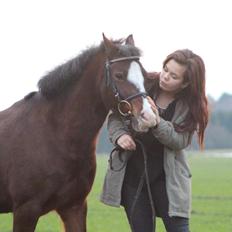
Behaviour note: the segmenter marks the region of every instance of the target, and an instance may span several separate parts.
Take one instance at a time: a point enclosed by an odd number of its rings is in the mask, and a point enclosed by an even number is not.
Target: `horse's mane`
[[[58,66],[53,70],[49,72],[38,81],[38,86],[39,90],[44,97],[50,98],[61,94],[68,89],[69,86],[73,86],[74,82],[78,81],[82,75],[82,74],[91,58],[101,51],[104,52],[105,49],[103,41],[99,46],[93,46],[83,51],[76,57],[70,60],[65,63]],[[134,46],[128,45],[122,45],[123,40],[119,39],[121,40],[113,41],[118,48],[117,54],[124,57],[131,56],[140,56],[141,54],[140,50]]]

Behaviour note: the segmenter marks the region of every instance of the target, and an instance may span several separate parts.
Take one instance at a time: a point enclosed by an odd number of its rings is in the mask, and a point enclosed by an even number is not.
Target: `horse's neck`
[[[54,117],[57,117],[57,125],[62,132],[67,135],[73,137],[83,134],[83,136],[90,139],[96,137],[99,131],[102,126],[107,115],[108,111],[105,107],[101,99],[100,90],[97,86],[97,78],[95,77],[101,75],[99,74],[97,75],[98,70],[96,70],[96,75],[92,76],[84,76],[80,79],[78,84],[74,87],[72,89],[66,96],[61,99],[57,101],[56,111],[58,112],[56,116],[53,112]]]

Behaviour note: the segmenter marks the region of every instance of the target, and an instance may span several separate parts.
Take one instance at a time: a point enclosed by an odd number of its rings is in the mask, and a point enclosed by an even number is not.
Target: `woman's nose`
[[[167,71],[164,75],[164,79],[167,80],[169,79],[169,73]]]

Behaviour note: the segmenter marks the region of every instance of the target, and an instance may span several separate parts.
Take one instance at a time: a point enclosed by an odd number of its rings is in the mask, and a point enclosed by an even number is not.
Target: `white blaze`
[[[134,61],[132,61],[130,65],[130,67],[128,73],[128,80],[134,84],[139,90],[141,92],[145,92],[144,84],[144,80],[143,75],[141,71],[141,69],[138,63]]]
[[[134,129],[138,130],[139,131],[146,131],[151,127],[156,125],[156,116],[153,111],[150,104],[147,99],[148,98],[143,98],[143,107],[141,112],[141,116],[138,117],[136,123],[134,123]],[[132,63],[131,61],[130,67],[128,73],[128,81],[130,81],[132,83],[138,88],[139,92],[146,92],[144,86],[144,78],[141,69],[140,65],[137,62],[133,61]]]
[[[136,86],[140,92],[146,92],[144,86],[144,78],[141,69],[140,65],[137,62],[133,61],[132,61],[130,65],[130,67],[128,73],[128,80]],[[153,112],[149,103],[148,104],[148,100],[145,98],[143,98],[143,110],[147,111],[151,113],[153,113]]]

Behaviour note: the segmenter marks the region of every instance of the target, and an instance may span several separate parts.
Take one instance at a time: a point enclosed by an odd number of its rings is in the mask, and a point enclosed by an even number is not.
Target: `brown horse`
[[[52,210],[56,210],[62,219],[66,232],[86,232],[86,217],[87,209],[86,198],[91,189],[94,180],[96,164],[95,149],[97,136],[109,110],[117,111],[124,115],[131,114],[134,119],[132,124],[136,130],[146,130],[154,122],[155,117],[145,96],[143,69],[139,62],[140,50],[134,46],[133,37],[129,36],[126,40],[111,41],[103,35],[103,41],[99,46],[88,48],[77,57],[58,67],[40,79],[38,83],[39,91],[28,94],[25,98],[0,113],[0,213],[13,212],[13,232],[33,232],[40,216],[45,214]]]

